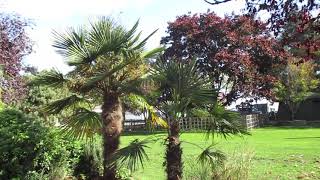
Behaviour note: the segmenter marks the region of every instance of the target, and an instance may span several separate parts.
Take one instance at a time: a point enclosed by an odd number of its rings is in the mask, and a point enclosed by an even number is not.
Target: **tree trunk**
[[[294,121],[295,120],[295,116],[293,111],[291,111],[291,120]]]
[[[290,120],[292,120],[292,122],[295,118],[295,110],[294,105],[290,104],[288,104],[289,109],[290,113]]]
[[[113,180],[117,179],[116,176],[116,165],[110,165],[111,159],[117,149],[118,149],[120,141],[120,134],[122,130],[123,115],[121,103],[119,97],[116,93],[105,93],[104,100],[102,108],[102,115],[103,133],[102,131],[103,139],[104,150],[103,154],[104,156],[103,167],[104,165],[103,179],[108,180]]]
[[[176,121],[174,121],[170,123],[170,128],[169,132],[168,143],[166,153],[166,165],[167,179],[170,180],[178,180],[182,179],[182,160],[181,158],[182,154],[182,150],[180,145],[179,134],[179,123]]]

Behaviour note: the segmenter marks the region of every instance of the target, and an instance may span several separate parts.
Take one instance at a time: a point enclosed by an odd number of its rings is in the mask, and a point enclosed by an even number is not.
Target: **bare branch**
[[[204,0],[205,2],[211,5],[215,5],[228,2],[232,0],[219,0],[221,1],[217,0],[213,0],[211,3],[209,0]]]

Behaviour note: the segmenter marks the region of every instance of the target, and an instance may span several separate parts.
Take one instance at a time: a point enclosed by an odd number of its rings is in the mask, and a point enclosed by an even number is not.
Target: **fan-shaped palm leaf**
[[[86,100],[84,98],[74,94],[69,96],[68,97],[57,100],[45,106],[43,109],[46,113],[52,114],[56,114],[59,113],[64,110],[72,106],[76,106],[78,103],[82,102],[86,102]]]
[[[45,85],[57,88],[58,87],[62,87],[62,85],[68,81],[60,71],[53,69],[49,71],[46,71],[40,74],[34,78],[33,78],[29,84],[30,85]]]
[[[62,126],[63,130],[62,132],[69,136],[79,138],[88,138],[93,137],[93,135],[100,132],[102,127],[102,124],[100,114],[85,108],[82,107],[75,109],[73,115],[69,117],[62,121]]]
[[[158,125],[164,128],[167,128],[168,126],[167,122],[157,114],[157,110],[151,105],[146,101],[146,99],[141,96],[134,94],[130,94],[130,95],[126,97],[129,98],[131,102],[132,103],[133,103],[141,110],[147,110],[149,115],[148,119],[151,120],[151,124],[155,126],[156,125]]]
[[[240,123],[242,122],[241,118],[242,118],[239,113],[228,110],[227,110],[222,106],[217,103],[213,107],[209,112],[210,116],[207,118],[209,122],[209,126],[207,130],[207,136],[208,138],[210,134],[213,138],[216,135],[220,135],[226,138],[231,135],[239,134],[240,135],[245,134],[249,134],[246,130],[246,128]]]
[[[197,159],[198,159],[198,162],[203,166],[209,165],[213,168],[217,166],[221,166],[223,165],[226,158],[225,154],[221,151],[216,149],[214,149],[214,145],[210,145],[201,152]]]
[[[146,145],[151,142],[150,139],[146,139],[141,141],[139,139],[135,139],[127,146],[118,150],[115,154],[111,163],[112,166],[115,162],[116,163],[121,167],[125,167],[132,171],[135,171],[139,166],[140,164],[143,168],[143,164],[144,160],[148,160],[149,159],[148,156],[145,151],[145,148],[149,148],[150,147]]]
[[[216,95],[216,91],[211,87],[209,79],[198,71],[195,60],[184,61],[176,60],[165,60],[161,59],[156,62],[153,69],[151,72],[151,76],[156,83],[160,86],[160,90],[166,98],[167,104],[165,109],[181,113],[186,111],[187,107],[192,104],[198,105],[211,104],[215,102]]]

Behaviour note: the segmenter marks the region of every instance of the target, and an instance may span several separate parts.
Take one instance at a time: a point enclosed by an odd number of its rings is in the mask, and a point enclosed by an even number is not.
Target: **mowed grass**
[[[245,151],[254,153],[250,175],[250,179],[304,179],[320,179],[320,128],[262,128],[253,130],[250,135],[242,137],[231,137],[226,140],[222,138],[215,138],[216,147],[221,150],[230,155]],[[149,157],[149,161],[145,162],[144,169],[141,168],[133,174],[134,179],[145,180],[161,180],[165,179],[165,171],[163,166],[165,147],[162,140],[155,143],[150,144],[147,153]],[[183,154],[183,158],[185,170],[191,170],[190,164],[195,164],[196,158],[202,150],[191,143],[204,147],[211,145],[212,139],[207,141],[204,133],[182,133],[181,138],[182,142]],[[122,145],[126,145],[132,140],[136,138],[141,139],[149,138],[155,135],[128,134],[121,138]],[[165,138],[165,134],[160,133],[155,136]]]

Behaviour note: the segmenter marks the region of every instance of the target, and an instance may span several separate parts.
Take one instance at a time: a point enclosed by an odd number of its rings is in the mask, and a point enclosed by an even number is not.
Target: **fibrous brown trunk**
[[[116,93],[105,93],[104,98],[104,100],[102,108],[102,120],[103,128],[102,130],[104,150],[104,160],[103,164],[104,166],[103,179],[106,180],[113,180],[117,179],[116,176],[116,168],[117,168],[115,164],[111,165],[110,166],[111,159],[113,156],[116,150],[118,149],[120,141],[120,136],[122,129],[123,115],[121,103],[119,97]]]
[[[176,121],[172,121],[174,122],[171,122],[169,133],[168,142],[166,153],[166,165],[167,179],[170,180],[178,180],[182,179],[182,160],[181,158],[182,154],[182,150],[180,145],[179,134],[179,123]]]

